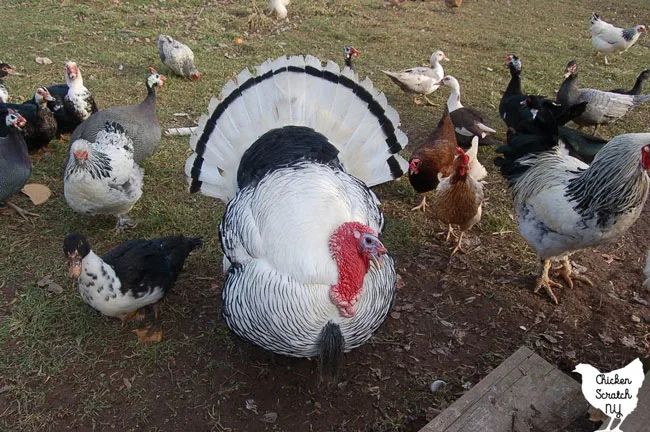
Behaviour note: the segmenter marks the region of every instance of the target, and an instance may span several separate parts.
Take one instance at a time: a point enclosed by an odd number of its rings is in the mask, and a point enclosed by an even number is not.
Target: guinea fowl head
[[[362,289],[365,276],[371,265],[381,267],[387,250],[377,236],[376,232],[368,226],[358,222],[346,222],[338,227],[331,236],[329,244],[331,253],[338,266],[338,283],[331,287],[330,298],[339,309],[340,315],[349,319],[356,314],[356,305]]]
[[[87,240],[83,235],[76,233],[71,233],[66,236],[63,243],[63,250],[64,254],[68,260],[69,270],[69,276],[76,280],[81,274],[82,268],[82,260],[90,253],[91,249]]]
[[[346,59],[350,59],[353,56],[358,57],[360,53],[360,52],[353,47],[351,46],[346,46],[344,50],[345,57]]]
[[[39,105],[46,104],[46,102],[50,101],[54,101],[56,100],[45,87],[41,87],[39,88],[38,88],[34,96],[35,101]]]
[[[6,113],[5,124],[10,127],[14,127],[20,131],[27,123],[26,119],[21,115],[17,112],[12,109],[8,109]]]
[[[577,75],[578,71],[577,63],[576,60],[571,60],[567,65],[566,69],[566,73],[564,74],[564,78],[568,78],[568,77]]]
[[[147,79],[147,87],[151,89],[151,88],[158,87],[162,87],[166,78],[165,76],[160,74],[153,67],[149,67],[149,75]]]

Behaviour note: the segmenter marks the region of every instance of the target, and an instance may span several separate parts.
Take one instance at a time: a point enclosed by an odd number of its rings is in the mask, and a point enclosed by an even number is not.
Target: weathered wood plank
[[[644,381],[639,393],[639,398],[637,408],[628,416],[619,428],[625,432],[647,432],[650,427],[650,410],[647,409],[650,405],[650,371],[645,377]],[[605,422],[599,430],[605,430],[606,424]]]
[[[522,347],[505,361],[474,387],[423,428],[419,432],[467,432],[488,431],[492,432],[559,431],[573,421],[576,417],[585,413],[588,406],[582,395],[579,384],[564,374],[526,347]]]

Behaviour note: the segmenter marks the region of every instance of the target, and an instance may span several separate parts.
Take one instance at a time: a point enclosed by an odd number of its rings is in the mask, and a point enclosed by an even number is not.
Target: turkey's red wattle
[[[362,289],[365,276],[369,268],[369,259],[361,255],[359,249],[359,237],[365,233],[375,234],[374,230],[358,222],[347,222],[338,227],[330,238],[330,250],[338,268],[338,283],[330,288],[330,298],[337,306],[341,315],[346,318],[352,318],[356,312],[356,305]]]

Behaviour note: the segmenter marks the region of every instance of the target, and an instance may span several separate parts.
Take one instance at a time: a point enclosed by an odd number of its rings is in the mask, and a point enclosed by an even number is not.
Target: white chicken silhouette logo
[[[643,367],[641,361],[637,358],[625,367],[608,373],[602,373],[592,366],[587,364],[579,364],[573,371],[582,375],[582,391],[586,399],[592,406],[601,410],[610,418],[607,428],[602,430],[623,432],[620,428],[626,417],[634,411],[638,402],[638,394],[644,380]],[[611,429],[615,420],[619,420],[617,427]]]

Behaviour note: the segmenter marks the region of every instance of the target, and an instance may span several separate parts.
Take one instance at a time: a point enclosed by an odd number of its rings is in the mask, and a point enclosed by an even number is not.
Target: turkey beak
[[[383,255],[388,252],[381,242],[378,242],[375,250],[370,256],[370,264],[376,268],[377,270],[381,269],[384,263],[384,259]]]
[[[82,260],[80,256],[77,251],[72,252],[74,253],[68,255],[69,265],[68,272],[70,277],[75,280],[79,278],[81,274],[82,268]]]

